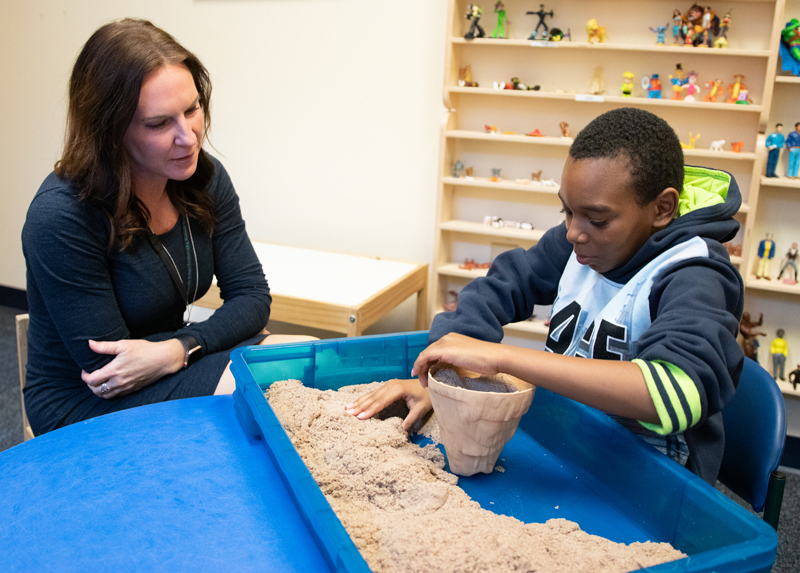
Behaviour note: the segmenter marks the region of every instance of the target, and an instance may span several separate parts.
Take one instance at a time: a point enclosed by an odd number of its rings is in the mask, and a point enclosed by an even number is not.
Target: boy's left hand
[[[423,388],[428,386],[428,371],[431,366],[440,360],[449,364],[469,370],[482,375],[490,376],[498,374],[501,370],[500,365],[505,348],[501,344],[482,341],[459,334],[450,333],[429,346],[420,354],[415,363],[411,373],[418,376]]]

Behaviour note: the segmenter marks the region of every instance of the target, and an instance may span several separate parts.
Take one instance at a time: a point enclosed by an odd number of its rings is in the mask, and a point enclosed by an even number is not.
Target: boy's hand
[[[422,387],[417,379],[398,380],[394,379],[386,382],[379,388],[362,396],[352,403],[345,405],[346,411],[360,419],[366,419],[376,414],[403,397],[409,410],[408,416],[404,420],[402,426],[406,433],[419,422],[432,408],[428,390]]]
[[[432,344],[421,353],[417,359],[412,370],[412,375],[418,375],[423,388],[428,386],[428,371],[431,366],[441,360],[454,366],[461,367],[479,374],[489,376],[498,374],[501,370],[500,366],[502,357],[505,349],[501,344],[482,341],[459,334],[451,333]]]

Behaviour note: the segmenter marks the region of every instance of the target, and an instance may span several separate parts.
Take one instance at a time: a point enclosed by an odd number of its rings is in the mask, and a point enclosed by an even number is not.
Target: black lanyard
[[[180,294],[186,306],[193,301],[189,301],[188,286],[184,284],[176,265],[170,254],[157,235],[147,228],[149,241],[153,249],[159,256],[164,264]],[[179,216],[181,224],[182,231],[186,253],[187,269],[187,283],[191,282],[191,255],[189,247],[189,238],[187,230],[188,220],[186,216]]]

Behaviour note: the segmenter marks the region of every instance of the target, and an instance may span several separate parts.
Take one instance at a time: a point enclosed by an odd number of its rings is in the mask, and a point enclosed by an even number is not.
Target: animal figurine
[[[495,135],[497,134],[497,129],[496,125],[491,125],[485,124],[485,133]]]
[[[682,90],[685,89],[687,90],[687,94],[684,99],[684,101],[695,101],[695,94],[699,93],[700,89],[696,84],[698,75],[696,72],[693,71],[688,73],[687,83],[681,87]]]
[[[558,184],[555,180],[551,178],[551,179],[540,180],[540,184],[544,186],[558,186]]]
[[[697,133],[699,134],[693,136],[691,131],[690,133],[689,131],[689,137],[690,143],[685,145],[682,141],[680,146],[684,149],[694,149],[696,140],[699,139],[699,138],[701,134]]]
[[[731,145],[731,151],[733,152],[740,153],[742,150],[744,143],[744,141],[739,141],[737,142],[732,142]]]
[[[743,82],[744,75],[740,74],[734,75],[735,81],[727,86],[727,91],[730,95],[730,98],[725,103],[736,103],[739,99],[740,91],[743,89],[747,89],[746,85]]]
[[[723,92],[722,85],[722,80],[716,79],[712,81],[710,80],[705,83],[705,87],[709,89],[709,93],[704,96],[702,101],[716,103],[718,95]]]
[[[714,42],[714,47],[722,49],[728,47],[727,35],[729,28],[731,17],[731,11],[729,10],[723,18],[721,22],[719,34],[717,38]]]
[[[710,148],[711,151],[718,152],[723,152],[723,146],[725,142],[724,138],[723,140],[718,140],[712,141]]]
[[[667,28],[666,24],[662,26],[658,26],[657,28],[649,27],[650,31],[657,34],[656,45],[665,45],[665,37]]]
[[[531,175],[531,181],[540,182],[541,178],[542,170],[537,171],[539,172],[533,172]]]
[[[604,26],[599,26],[597,20],[593,18],[587,21],[586,30],[587,28],[588,43],[604,43],[607,37]]]

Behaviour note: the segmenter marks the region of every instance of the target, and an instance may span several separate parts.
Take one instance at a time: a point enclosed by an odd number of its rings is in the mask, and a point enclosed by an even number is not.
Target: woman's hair
[[[210,104],[211,84],[208,72],[196,56],[184,48],[170,35],[146,20],[125,19],[102,26],[90,37],[76,60],[69,83],[69,102],[64,150],[62,157],[54,167],[58,176],[69,180],[78,188],[78,199],[105,211],[111,223],[110,247],[117,240],[122,251],[130,246],[136,234],[146,232],[151,214],[133,192],[130,164],[125,148],[124,137],[137,109],[142,83],[148,74],[161,67],[171,65],[184,65],[190,72],[199,95],[199,104],[204,115],[204,137],[210,125]],[[166,190],[171,201],[178,211],[197,220],[211,232],[214,224],[213,202],[206,191],[214,172],[214,164],[201,148],[196,172],[185,181],[169,181]]]

